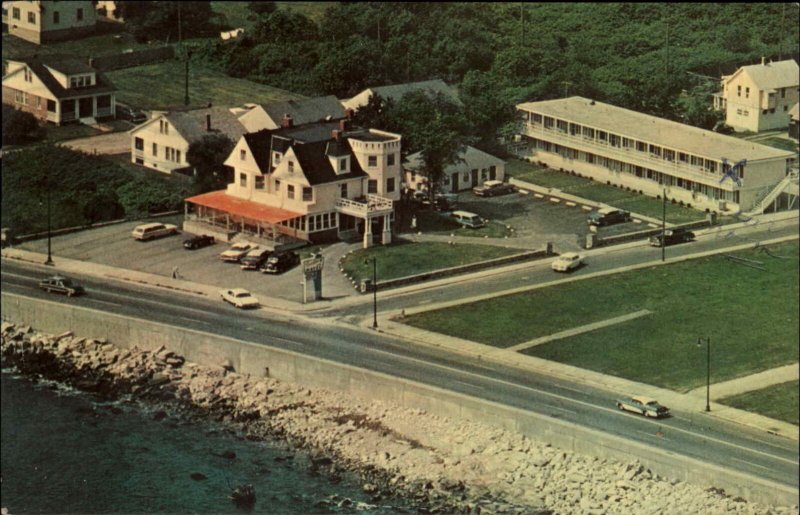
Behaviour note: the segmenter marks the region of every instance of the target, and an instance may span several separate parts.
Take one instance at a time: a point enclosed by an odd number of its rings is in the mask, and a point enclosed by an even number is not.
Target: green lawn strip
[[[484,245],[462,244],[450,245],[446,243],[430,242],[411,243],[404,240],[399,241],[387,246],[378,246],[367,249],[360,249],[346,256],[341,263],[345,272],[359,283],[364,279],[372,279],[373,273],[372,257],[377,259],[377,276],[379,282],[391,279],[483,261],[520,253],[519,249]]]
[[[794,152],[798,152],[798,142],[788,140],[783,138],[776,137],[772,137],[766,139],[757,141],[757,143],[773,147],[779,149]]]
[[[717,402],[736,408],[757,413],[774,419],[781,420],[796,425],[800,425],[799,389],[800,385],[799,380],[794,380],[726,398]]]
[[[515,159],[510,159],[506,166],[506,172],[513,177],[525,181],[544,187],[557,188],[564,192],[598,202],[606,203],[642,215],[660,219],[662,215],[662,202],[654,198],[633,192],[614,187],[584,178],[571,175],[567,173],[531,164]],[[676,204],[668,203],[666,214],[668,222],[677,224],[700,220],[706,215],[702,212]]]
[[[131,34],[123,32],[115,34],[104,34],[77,39],[37,45],[13,36],[5,34],[2,39],[2,55],[3,59],[26,57],[36,54],[41,56],[56,54],[64,54],[86,58],[117,54],[129,49],[136,50],[149,49],[155,46],[144,43],[137,43]]]
[[[147,109],[165,109],[183,106],[185,93],[183,64],[173,60],[165,62],[113,71],[107,74],[112,81],[121,88],[116,97],[121,102]],[[288,91],[242,79],[232,78],[220,72],[191,65],[189,83],[190,105],[194,107],[206,107],[209,102],[217,106],[233,107],[249,102],[267,102],[303,98],[302,96]]]
[[[527,349],[526,354],[686,392],[705,383],[705,351],[695,346],[698,337],[712,336],[712,381],[723,381],[796,361],[798,349],[798,242],[769,246],[773,254],[789,259],[774,258],[756,250],[736,252],[737,256],[762,262],[766,272],[737,264],[718,256],[601,277],[491,300],[408,317],[403,323],[495,346],[504,347],[590,323],[646,309],[653,311],[651,315]]]

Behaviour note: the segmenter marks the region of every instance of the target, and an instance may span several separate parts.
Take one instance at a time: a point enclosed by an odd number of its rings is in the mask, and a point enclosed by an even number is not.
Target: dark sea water
[[[228,498],[231,486],[246,483],[254,484],[257,498],[254,513],[397,513],[406,511],[400,502],[371,504],[353,478],[344,478],[340,483],[310,472],[307,459],[277,443],[252,442],[238,438],[210,425],[185,424],[169,418],[157,422],[150,413],[134,405],[99,403],[89,396],[48,382],[35,383],[4,370],[2,374],[2,404],[0,460],[0,504],[12,514],[35,513],[239,513]],[[195,472],[208,478],[197,482],[189,476]],[[221,457],[227,451],[235,452],[236,459]],[[123,412],[114,414],[111,408],[121,408]]]

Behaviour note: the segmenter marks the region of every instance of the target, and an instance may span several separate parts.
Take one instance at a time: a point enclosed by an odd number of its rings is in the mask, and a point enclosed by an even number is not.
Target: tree
[[[716,83],[705,82],[698,85],[688,91],[680,95],[676,100],[674,109],[680,120],[684,123],[705,129],[710,130],[722,119],[721,113],[717,112],[712,109],[713,95],[716,89]]]
[[[3,128],[2,141],[3,145],[18,145],[27,143],[41,139],[44,135],[44,131],[34,116],[27,112],[17,110],[7,105],[3,104],[2,112],[3,122],[2,126]]]
[[[210,1],[148,1],[132,0],[119,3],[120,14],[124,19],[130,31],[139,42],[161,39],[175,41],[188,38],[208,35],[216,30],[212,20],[214,14],[212,10]]]
[[[247,6],[249,11],[257,17],[261,15],[267,15],[271,14],[277,10],[277,6],[275,2],[271,1],[250,1]]]
[[[169,187],[165,187],[165,179],[150,177],[140,177],[130,181],[117,190],[119,200],[129,217],[139,217],[154,213],[170,211],[179,209],[182,205],[184,196],[182,192]]]
[[[233,141],[224,134],[210,134],[190,144],[187,154],[187,161],[195,170],[194,186],[197,193],[202,193],[215,190],[224,189],[230,180],[224,163],[232,151],[235,145]]]

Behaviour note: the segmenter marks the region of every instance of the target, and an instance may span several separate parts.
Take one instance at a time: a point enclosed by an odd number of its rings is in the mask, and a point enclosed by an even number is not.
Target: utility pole
[[[184,102],[185,106],[188,106],[190,102],[189,95],[189,61],[192,53],[191,50],[187,50],[186,56],[185,67],[185,95]]]
[[[373,313],[374,317],[373,322],[373,329],[377,330],[378,326],[377,317],[377,263],[376,257],[373,257],[373,282],[372,286],[373,290]]]
[[[182,34],[181,13],[181,2],[178,2],[177,6],[178,10],[177,15],[178,13],[178,43],[180,44],[182,41]]]
[[[666,207],[666,191],[664,188],[662,191],[663,202],[662,203],[662,226],[661,241],[662,257],[661,259],[663,263],[665,260],[665,250],[666,246],[665,229]]]
[[[47,259],[44,264],[52,266],[54,263],[52,259],[51,246],[51,193],[49,175],[48,171],[47,192],[47,232],[48,236],[47,245]]]
[[[698,347],[702,345],[702,343],[706,343],[707,345],[707,399],[705,411],[710,413],[710,349],[710,345],[711,337],[705,338],[698,338],[697,345]]]

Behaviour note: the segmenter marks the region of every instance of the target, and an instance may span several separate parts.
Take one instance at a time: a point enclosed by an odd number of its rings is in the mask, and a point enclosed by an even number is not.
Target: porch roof
[[[253,220],[275,224],[301,216],[302,214],[235,197],[227,194],[225,190],[219,190],[199,195],[185,199],[185,202],[192,203],[225,212],[232,215]]]

